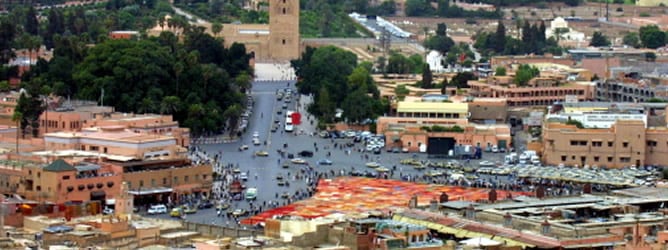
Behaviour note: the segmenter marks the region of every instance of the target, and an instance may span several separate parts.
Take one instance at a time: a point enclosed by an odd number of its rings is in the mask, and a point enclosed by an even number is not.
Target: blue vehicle
[[[328,159],[322,159],[318,161],[317,164],[320,165],[332,165],[332,161]]]

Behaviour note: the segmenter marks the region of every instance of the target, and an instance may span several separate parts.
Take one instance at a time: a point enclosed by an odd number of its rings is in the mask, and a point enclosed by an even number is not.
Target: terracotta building
[[[300,49],[301,43],[299,33],[299,0],[269,0],[269,25],[257,24],[224,24],[223,29],[220,35],[225,38],[225,46],[228,47],[234,43],[241,43],[245,45],[246,49],[249,53],[253,53],[257,61],[277,60],[282,61],[296,59],[300,57]]]
[[[395,147],[404,148],[412,152],[424,152],[429,151],[429,139],[444,139],[450,142],[450,147],[457,145],[465,145],[480,146],[484,149],[495,145],[506,148],[511,141],[510,130],[507,124],[491,124],[487,125],[475,124],[468,122],[471,115],[469,111],[469,103],[429,102],[398,102],[396,110],[396,115],[379,117],[377,123],[377,134],[382,134],[386,136],[386,147],[391,148]],[[444,132],[439,129],[428,129],[426,128],[443,127]],[[453,129],[456,125],[459,129]]]
[[[543,160],[545,164],[554,165],[563,164],[571,166],[582,166],[586,165],[613,168],[618,168],[630,166],[660,165],[662,166],[668,164],[668,160],[665,156],[668,151],[668,130],[664,128],[645,128],[645,122],[636,120],[618,120],[610,129],[580,129],[573,125],[568,125],[561,123],[546,123],[543,129]]]
[[[210,194],[213,183],[213,169],[211,164],[192,162],[186,159],[174,159],[172,160],[140,161],[138,162],[107,162],[121,168],[123,173],[123,181],[127,182],[130,194],[134,195],[135,199],[135,204],[139,206],[144,205],[158,203],[166,203],[169,201],[178,202],[186,195],[194,194],[206,196]]]
[[[131,160],[156,159],[162,159],[179,157],[179,154],[183,153],[184,149],[177,145],[173,137],[165,136],[156,134],[152,135],[132,132],[127,130],[122,126],[109,126],[105,127],[90,128],[77,132],[61,132],[49,133],[44,135],[45,146],[47,151],[55,151],[70,150],[87,152],[92,156],[99,155],[110,159],[127,161]]]
[[[148,135],[161,135],[173,137],[177,144],[183,147],[189,146],[190,142],[190,133],[188,128],[179,127],[179,123],[173,120],[171,115],[147,114],[136,114],[115,112],[113,107],[105,106],[100,106],[94,101],[65,100],[61,97],[48,96],[43,98],[48,108],[40,115],[39,122],[39,135],[42,136],[46,133],[59,132],[75,132],[80,131],[85,128],[121,126],[131,131]],[[0,125],[17,126],[16,122],[12,121],[12,116],[19,97],[19,92],[9,92],[0,94]]]
[[[564,101],[567,96],[575,96],[578,101],[593,100],[594,96],[594,85],[589,82],[572,82],[562,83],[562,80],[548,77],[540,77],[532,79],[525,87],[516,86],[512,81],[512,77],[498,77],[494,76],[489,78],[486,82],[480,81],[468,81],[470,88],[469,94],[475,97],[504,98],[507,100],[507,104],[511,107],[520,106],[543,106],[550,105],[558,101]]]
[[[119,194],[122,177],[119,172],[114,172],[113,168],[98,165],[91,163],[80,163],[76,165],[71,165],[60,158],[43,167],[29,167],[22,170],[25,177],[20,183],[17,193],[24,195],[27,199],[45,202],[46,201],[61,204],[67,201],[80,201],[99,200],[105,203],[107,198],[115,197]]]

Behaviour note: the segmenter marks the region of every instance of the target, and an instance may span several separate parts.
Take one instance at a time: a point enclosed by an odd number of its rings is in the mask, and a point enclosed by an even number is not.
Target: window
[[[151,179],[151,186],[154,187],[156,186],[156,182],[155,179]]]
[[[594,160],[595,162],[599,162],[599,156],[594,156]]]
[[[592,147],[602,147],[602,142],[598,141],[592,141]]]
[[[286,44],[286,40],[284,39],[282,39],[282,44],[285,45]]]
[[[647,146],[652,147],[656,147],[657,145],[657,141],[648,140],[647,142]]]
[[[610,141],[606,144],[608,144],[608,147],[613,147],[614,143],[613,145],[613,142]]]
[[[575,155],[573,155],[572,157],[571,155],[571,160],[575,160]]]
[[[579,145],[581,146],[585,146],[589,143],[586,141],[579,141]]]
[[[61,178],[64,180],[69,180],[70,178],[70,176],[68,175],[66,175]]]
[[[139,182],[139,186],[142,187],[144,186],[144,184],[143,180],[140,180]]]
[[[205,180],[207,179],[207,175],[205,173],[203,176],[202,174],[202,179]]]
[[[631,162],[630,161],[630,157],[620,157],[620,162],[625,163]]]
[[[282,11],[283,14],[286,14],[286,8],[283,8]]]
[[[39,185],[36,186],[36,191],[41,191],[41,186]]]
[[[165,185],[167,185],[167,178],[163,178],[162,184]]]
[[[173,182],[172,185],[174,185],[178,184],[178,176],[176,176],[173,178]]]
[[[99,147],[97,146],[90,146],[90,151],[99,151]]]
[[[283,0],[284,5],[286,2],[286,0]]]
[[[584,162],[585,162],[587,157],[585,156],[581,156],[581,161]]]
[[[607,156],[607,161],[610,162],[614,161],[613,160],[613,157],[609,156],[608,158]]]
[[[566,161],[567,160],[567,156],[566,155],[562,155],[561,158],[562,161]]]
[[[189,176],[185,175],[187,176],[184,176],[184,182],[187,183],[188,183],[189,179]]]
[[[103,153],[107,153],[108,152],[107,147],[104,147],[103,149]]]
[[[627,142],[623,142],[623,147],[626,148],[627,148],[629,143]]]

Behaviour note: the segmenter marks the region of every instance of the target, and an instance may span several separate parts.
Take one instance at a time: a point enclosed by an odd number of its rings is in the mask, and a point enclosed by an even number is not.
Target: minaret
[[[127,182],[122,182],[121,187],[120,193],[119,197],[116,198],[115,214],[118,215],[128,215],[132,214],[134,205],[133,206],[134,195],[128,193],[129,189]]]
[[[286,61],[299,58],[300,54],[300,47],[299,22],[300,11],[299,0],[269,0],[269,19],[270,35],[269,48],[273,56],[272,60]]]

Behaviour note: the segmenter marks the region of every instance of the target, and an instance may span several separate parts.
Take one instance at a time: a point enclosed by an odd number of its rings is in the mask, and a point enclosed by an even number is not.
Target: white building
[[[568,23],[563,17],[558,17],[550,22],[550,27],[546,27],[545,34],[546,38],[555,37],[556,39],[556,35],[559,35],[559,40],[563,40],[576,41],[581,42],[585,40],[585,34],[581,32],[572,29],[568,27]],[[557,34],[557,29],[561,29],[567,31]]]
[[[444,58],[442,54],[437,51],[433,50],[428,53],[428,54],[426,58],[426,61],[430,68],[432,72],[443,72],[446,70],[443,66],[443,62]]]

